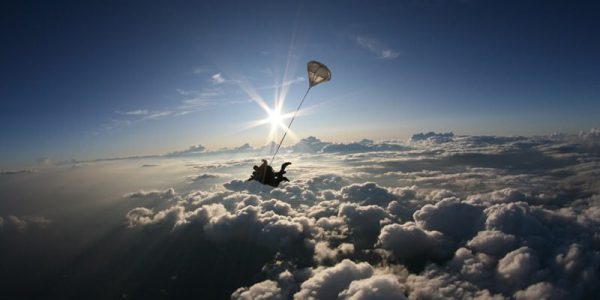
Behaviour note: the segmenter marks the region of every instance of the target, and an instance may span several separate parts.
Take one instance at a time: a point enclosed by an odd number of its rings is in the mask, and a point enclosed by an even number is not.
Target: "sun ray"
[[[263,125],[268,124],[269,120],[265,118],[266,119],[256,120],[251,122],[247,124],[244,128],[245,129],[249,129],[257,127]]]
[[[252,87],[248,82],[240,80],[237,80],[237,85],[255,102],[266,112],[268,112],[271,110],[266,102],[258,93],[255,88]]]
[[[296,134],[284,124],[282,123],[283,124],[278,124],[279,128],[280,128],[284,131],[287,130],[287,135],[291,137],[294,140],[298,140],[298,138]]]
[[[310,108],[300,110],[296,112],[283,112],[285,102],[291,85],[290,80],[295,71],[295,61],[298,57],[293,54],[296,49],[295,44],[295,32],[293,32],[288,51],[288,55],[282,76],[275,76],[282,81],[275,80],[273,105],[272,107],[258,94],[257,89],[252,86],[247,80],[233,80],[246,94],[266,112],[267,116],[263,119],[253,121],[244,126],[247,129],[269,124],[271,125],[267,138],[267,144],[273,142],[279,142],[280,137],[278,133],[287,131],[287,135],[293,140],[298,140],[297,136],[288,126],[288,121],[295,116],[300,116],[305,114]]]

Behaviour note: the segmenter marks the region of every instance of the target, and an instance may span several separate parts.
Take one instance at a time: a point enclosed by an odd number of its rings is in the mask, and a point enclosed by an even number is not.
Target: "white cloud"
[[[211,253],[222,253],[221,262],[235,261],[251,274],[228,289],[234,299],[254,298],[277,299],[320,297],[363,299],[374,297],[505,299],[510,298],[588,298],[599,290],[600,238],[600,190],[598,186],[600,154],[595,147],[572,146],[563,140],[539,138],[453,135],[449,138],[436,134],[413,143],[410,150],[390,145],[404,145],[394,142],[363,141],[341,145],[308,138],[284,153],[282,159],[295,162],[288,170],[291,181],[273,189],[245,179],[260,156],[259,148],[244,146],[219,152],[196,146],[171,157],[156,158],[151,162],[170,167],[185,165],[175,173],[176,187],[126,193],[122,215],[129,226],[127,235],[170,233],[169,240],[195,241]],[[194,186],[181,183],[181,178],[207,180],[217,173],[221,183],[193,191]],[[336,145],[353,151],[320,151],[328,145]],[[222,264],[224,274],[237,274],[233,267]],[[167,169],[162,167],[152,174],[154,180],[159,177]],[[165,247],[157,238],[156,247]],[[4,217],[4,229],[10,220]]]
[[[354,300],[373,300],[377,299],[382,300],[391,300],[395,299],[399,300],[406,299],[404,292],[404,287],[400,284],[395,276],[391,274],[383,274],[379,275],[376,275],[366,279],[356,280],[351,283],[348,288],[343,291],[339,294],[339,299]]]
[[[124,112],[124,114],[129,115],[146,115],[150,112],[148,110],[144,109],[137,109],[139,110],[135,110]]]
[[[222,75],[221,73],[217,73],[212,75],[210,81],[214,84],[222,84],[226,82],[226,80]]]
[[[600,141],[600,128],[592,128],[588,131],[582,131],[579,133],[579,137],[583,140],[587,142],[595,143],[599,143]]]
[[[358,35],[360,36],[356,36],[355,41],[361,47],[368,50],[376,55],[378,59],[388,60],[397,58],[400,54],[399,52],[387,46],[383,43],[376,39]]]
[[[514,295],[515,300],[529,300],[546,299],[550,300],[557,299],[562,299],[566,296],[564,292],[559,289],[554,288],[551,283],[545,282],[541,282],[539,283],[533,284],[524,290],[517,291]]]
[[[478,298],[523,297],[534,295],[588,295],[593,289],[589,285],[599,279],[593,270],[600,265],[600,254],[594,247],[593,234],[600,226],[595,208],[600,201],[597,196],[558,198],[563,188],[580,189],[583,196],[595,191],[594,180],[598,175],[584,162],[569,166],[567,175],[537,176],[526,173],[539,168],[546,170],[546,163],[513,170],[514,162],[481,167],[482,158],[516,160],[512,153],[536,151],[538,141],[522,138],[453,136],[442,143],[415,143],[413,150],[372,151],[374,147],[365,147],[355,152],[321,153],[314,156],[325,142],[312,138],[298,144],[297,158],[343,161],[343,166],[330,167],[326,164],[292,165],[299,170],[293,181],[273,190],[252,182],[232,180],[224,184],[224,190],[217,192],[195,192],[194,196],[173,194],[164,199],[185,210],[180,215],[167,208],[150,211],[135,210],[130,214],[141,213],[135,220],[140,224],[167,224],[175,229],[183,225],[201,226],[208,239],[223,244],[253,237],[253,241],[270,249],[281,249],[290,260],[307,259],[314,264],[310,276],[294,276],[293,283],[282,284],[275,276],[259,283],[265,294],[276,297],[295,294],[301,298],[310,295],[337,295],[332,297],[365,297],[389,290],[393,294],[400,291],[409,298],[430,297]],[[349,276],[344,280],[321,278],[340,267],[340,260],[346,259],[344,265],[351,269],[366,259],[396,268],[407,267],[410,273],[403,277],[389,275],[375,279],[376,268],[370,266],[371,271],[363,278]],[[251,294],[252,287],[237,290],[258,297],[261,293]],[[559,177],[578,178],[571,184]],[[376,145],[371,141],[360,141],[358,145]],[[293,254],[291,244],[303,254]],[[543,143],[542,152],[552,148]],[[249,168],[254,161],[250,160],[244,166]],[[377,284],[384,284],[381,289],[373,289]],[[564,165],[552,163],[560,168]]]
[[[379,243],[383,249],[390,250],[394,257],[401,260],[408,259],[437,259],[448,255],[448,245],[442,233],[435,231],[429,231],[418,227],[415,223],[409,222],[402,224],[393,224],[387,225],[381,229],[381,233],[379,236]]]
[[[171,200],[175,201],[180,199],[179,197],[173,188],[169,188],[163,191],[157,190],[153,190],[147,191],[141,190],[137,192],[129,193],[125,194],[124,197],[136,200],[153,201],[167,201]]]
[[[255,284],[248,288],[241,288],[237,290],[232,294],[231,299],[234,300],[282,300],[284,299],[281,294],[281,290],[278,286],[277,282],[268,280]]]
[[[332,143],[324,146],[321,151],[325,153],[357,153],[366,152],[389,151],[398,151],[409,150],[410,148],[400,144],[387,143],[385,142],[379,143],[375,143],[373,140],[363,139],[362,141],[345,144],[343,143],[336,144]]]
[[[502,255],[506,253],[512,249],[516,244],[517,240],[514,235],[504,233],[500,231],[490,230],[485,230],[478,232],[478,234],[466,244],[470,248],[478,252],[485,253],[493,255]]]
[[[397,197],[387,189],[380,186],[372,182],[367,182],[360,184],[353,184],[346,186],[341,189],[341,194],[342,200],[352,202],[356,202],[367,205],[373,204],[386,207],[388,203]]]
[[[529,282],[538,270],[540,266],[538,257],[536,255],[532,250],[527,247],[522,247],[509,253],[498,262],[497,271],[501,279],[505,281],[507,284],[514,285],[522,285],[527,282]]]
[[[333,267],[317,270],[312,277],[302,283],[300,291],[294,295],[294,300],[309,299],[336,299],[339,293],[343,291],[349,286],[352,281],[363,279],[369,277],[373,274],[373,268],[367,263],[359,263],[357,264],[349,260],[344,260]]]
[[[487,229],[498,230],[508,234],[525,235],[546,235],[548,230],[534,214],[534,212],[539,208],[531,207],[526,203],[522,202],[514,202],[516,203],[501,204],[495,205],[485,210],[485,214],[487,215],[486,224]]]
[[[411,142],[423,142],[442,143],[452,141],[454,134],[451,132],[445,133],[441,133],[429,132],[427,133],[423,133],[413,134],[411,138],[410,139]]]
[[[23,233],[32,229],[46,229],[53,221],[43,216],[20,216],[10,215],[5,218],[0,217],[0,231],[3,230],[9,232],[14,232]]]
[[[417,224],[421,227],[428,230],[435,230],[444,233],[445,235],[453,237],[459,240],[466,237],[469,237],[477,232],[482,226],[484,221],[483,219],[482,208],[461,202],[455,198],[447,198],[438,202],[434,205],[428,204],[424,206],[413,214],[414,218]]]
[[[130,227],[134,227],[140,225],[144,225],[157,224],[162,222],[166,222],[174,224],[175,226],[180,225],[186,222],[185,215],[185,208],[181,206],[173,206],[169,208],[158,212],[154,214],[153,210],[142,207],[135,208],[129,211],[126,216]]]
[[[405,282],[409,295],[409,299],[477,299],[502,300],[506,298],[500,294],[493,294],[488,289],[480,288],[476,285],[468,281],[464,281],[457,278],[457,276],[443,272],[434,266],[432,266],[420,274],[413,274],[409,275]]]

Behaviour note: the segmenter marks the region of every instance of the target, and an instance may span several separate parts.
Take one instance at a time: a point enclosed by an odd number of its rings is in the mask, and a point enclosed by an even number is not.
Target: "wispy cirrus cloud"
[[[306,79],[304,77],[300,76],[296,76],[296,77],[279,83],[258,88],[259,89],[270,89],[286,87],[297,83],[304,82]]]
[[[146,109],[136,109],[138,110],[122,111],[116,111],[117,114],[128,115],[133,116],[137,116],[146,115],[150,112]]]
[[[368,50],[377,56],[378,59],[389,60],[397,58],[400,54],[399,52],[391,48],[384,43],[377,39],[369,37],[359,35],[354,38],[355,42],[361,47]]]
[[[213,75],[212,74],[210,81],[214,84],[222,84],[226,82],[226,80],[221,73],[217,73]]]
[[[161,109],[138,108],[127,110],[119,110],[115,111],[116,116],[101,126],[95,133],[97,134],[101,132],[132,125],[138,123],[151,120],[158,120],[170,117],[177,117],[205,110],[214,106],[247,103],[252,101],[246,93],[241,93],[243,84],[250,86],[252,85],[247,81],[251,78],[245,76],[233,77],[226,76],[221,72],[208,75],[212,73],[207,67],[199,67],[191,71],[195,74],[208,77],[207,82],[201,87],[197,89],[187,89],[181,88],[175,90],[176,94],[175,97],[179,99],[179,103],[175,106],[165,107]],[[274,84],[261,86],[254,88],[258,90],[278,89],[302,82],[306,80],[304,77],[299,76]],[[236,85],[240,86],[240,90],[230,88]]]
[[[30,169],[14,170],[4,170],[0,169],[0,176],[7,175],[12,175],[29,174],[34,173],[37,171],[35,170]]]
[[[176,97],[180,99],[178,105],[170,107],[166,107],[161,109],[152,109],[142,108],[123,111],[115,111],[116,117],[101,125],[97,133],[123,127],[150,120],[158,120],[170,117],[177,117],[204,110],[210,107],[223,103],[229,103],[225,101],[220,101],[227,96],[224,91],[219,86],[212,86],[197,90],[175,89]],[[224,80],[221,76],[220,79]]]

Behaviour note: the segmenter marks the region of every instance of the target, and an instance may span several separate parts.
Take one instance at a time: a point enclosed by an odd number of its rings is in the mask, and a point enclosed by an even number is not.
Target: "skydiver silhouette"
[[[268,185],[273,187],[277,187],[283,181],[289,182],[289,179],[283,175],[286,173],[285,168],[292,163],[288,162],[283,163],[279,171],[280,172],[274,172],[272,167],[268,165],[266,160],[262,159],[262,164],[259,166],[253,166],[254,171],[248,181],[255,180],[263,184]]]

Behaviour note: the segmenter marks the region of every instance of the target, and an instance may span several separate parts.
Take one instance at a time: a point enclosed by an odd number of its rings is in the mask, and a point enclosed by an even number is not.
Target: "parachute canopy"
[[[315,86],[323,82],[329,81],[331,78],[331,72],[328,67],[321,63],[317,61],[311,61],[307,63],[307,68],[310,88],[311,87]]]

